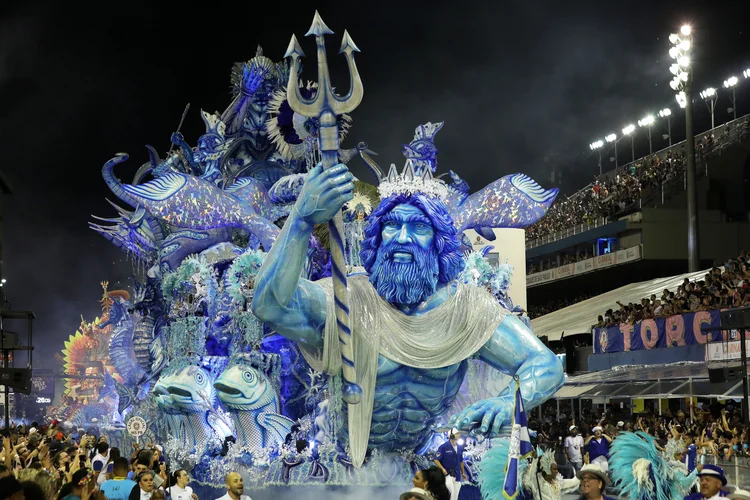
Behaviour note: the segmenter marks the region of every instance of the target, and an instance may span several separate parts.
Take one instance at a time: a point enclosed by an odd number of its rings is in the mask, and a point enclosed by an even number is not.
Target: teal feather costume
[[[503,494],[510,441],[510,438],[496,438],[491,441],[492,447],[486,451],[481,460],[477,465],[478,472],[478,481],[483,500],[505,500]],[[520,480],[527,465],[527,460],[520,460],[518,465],[519,491],[521,487]]]
[[[617,436],[612,445],[609,461],[609,467],[616,488],[620,490],[620,497],[630,500],[682,500],[687,493],[691,485],[695,483],[697,476],[697,470],[690,474],[678,467],[675,467],[666,460],[658,450],[654,438],[643,432],[632,433],[626,432]]]

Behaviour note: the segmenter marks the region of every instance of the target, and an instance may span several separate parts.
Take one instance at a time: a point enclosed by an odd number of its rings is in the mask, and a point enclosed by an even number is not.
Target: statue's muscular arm
[[[282,230],[267,256],[256,278],[254,299],[251,307],[254,315],[290,340],[318,347],[324,346],[322,333],[326,320],[326,294],[320,286],[300,277],[305,260],[309,241],[314,225],[328,222],[352,196],[353,188],[352,175],[344,165],[337,165],[325,171],[319,166],[311,170],[295,205]]]
[[[503,373],[519,378],[521,392],[526,410],[536,407],[555,393],[563,383],[564,379],[562,365],[555,355],[515,316],[507,315],[495,333],[479,352],[481,359]],[[514,405],[515,383],[511,383],[498,397],[478,402],[466,408],[453,419],[453,424],[468,431],[475,424],[480,424],[479,433],[493,437],[499,433],[501,427],[511,423]]]

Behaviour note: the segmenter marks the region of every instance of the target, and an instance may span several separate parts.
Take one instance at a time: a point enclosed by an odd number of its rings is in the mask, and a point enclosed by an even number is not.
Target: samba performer
[[[698,470],[686,475],[683,469],[671,466],[669,462],[657,448],[654,438],[644,432],[630,433],[626,432],[619,435],[612,445],[609,463],[612,476],[615,486],[620,492],[619,497],[630,500],[668,500],[678,498],[682,498],[687,495],[690,488],[696,482]]]
[[[558,471],[557,465],[554,459],[554,454],[553,450],[542,451],[539,447],[533,453],[531,462],[524,472],[522,478],[522,488],[531,494],[535,500],[560,500],[563,494],[573,493],[580,487],[580,481],[578,478],[568,479],[564,479]]]

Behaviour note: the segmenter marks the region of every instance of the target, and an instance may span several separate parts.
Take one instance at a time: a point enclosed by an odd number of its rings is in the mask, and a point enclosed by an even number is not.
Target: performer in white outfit
[[[534,500],[561,500],[563,494],[575,492],[580,486],[579,478],[565,479],[559,474],[556,462],[554,460],[554,453],[551,449],[543,453],[541,449],[537,449],[533,454],[533,458],[531,462],[524,472],[522,478],[522,485],[525,490],[532,493]]]

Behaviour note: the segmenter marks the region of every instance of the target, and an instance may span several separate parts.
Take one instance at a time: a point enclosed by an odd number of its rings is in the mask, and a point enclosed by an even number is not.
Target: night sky
[[[100,177],[101,165],[118,152],[128,152],[132,159],[116,173],[127,182],[146,157],[145,143],[165,152],[187,102],[192,105],[182,130],[191,145],[205,131],[198,110],[223,111],[229,103],[229,76],[232,63],[252,58],[259,43],[268,57],[279,62],[294,32],[306,52],[304,79],[315,79],[314,40],[304,37],[316,8],[335,35],[327,37],[332,78],[342,93],[348,84],[345,59],[336,54],[345,27],[361,50],[356,59],[365,85],[365,100],[353,114],[354,125],[344,148],[366,140],[382,164],[403,163],[400,149],[421,122],[445,120],[445,126],[438,135],[439,171],[457,170],[475,190],[506,173],[525,172],[547,186],[553,168],[564,173],[564,191],[570,192],[590,182],[597,168],[587,144],[666,106],[677,109],[669,83],[668,34],[691,21],[695,36],[696,90],[721,84],[731,74],[741,78],[737,104],[741,115],[750,112],[750,82],[740,75],[750,64],[742,2],[415,2],[346,2],[202,2],[192,10],[189,3],[133,2],[59,2],[4,1],[0,10],[0,140],[3,148],[1,171],[15,192],[5,200],[4,269],[11,308],[35,311],[35,367],[58,368],[53,356],[84,317],[90,321],[99,313],[100,281],[109,280],[111,289],[130,287],[131,266],[114,246],[86,227],[91,215],[114,216],[104,197],[114,198]],[[711,123],[705,105],[696,102],[697,132]],[[724,122],[729,101],[720,95],[716,124]],[[675,139],[684,139],[684,120],[673,120]],[[637,154],[649,151],[645,133],[637,136]],[[370,180],[357,159],[352,169],[365,180]],[[654,128],[654,149],[663,147],[658,128]],[[629,147],[620,147],[621,161],[629,159]]]

